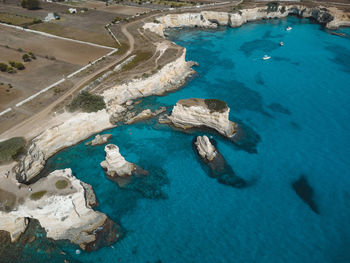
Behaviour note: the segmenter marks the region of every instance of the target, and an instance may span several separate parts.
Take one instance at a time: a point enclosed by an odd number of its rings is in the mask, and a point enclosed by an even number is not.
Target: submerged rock
[[[234,172],[230,165],[227,164],[223,156],[218,152],[216,148],[212,143],[213,142],[215,144],[214,140],[209,140],[208,136],[199,136],[193,139],[193,144],[194,148],[205,164],[209,167],[210,171],[209,175],[212,177],[217,179],[219,183],[239,188],[245,187],[247,184],[245,180],[237,176]]]
[[[101,167],[105,169],[108,178],[117,183],[119,187],[126,189],[137,191],[147,198],[165,198],[165,194],[161,191],[161,186],[167,183],[167,179],[154,171],[150,175],[150,173],[139,166],[125,160],[125,158],[120,154],[118,146],[112,144],[108,144],[105,148],[106,156],[106,160],[100,163]]]
[[[134,116],[124,122],[127,124],[131,124],[140,121],[152,118],[166,111],[166,108],[164,107],[160,107],[160,108],[156,110],[153,112],[149,109],[144,110],[135,116]]]
[[[94,139],[91,141],[86,143],[85,145],[90,145],[92,146],[99,145],[107,143],[112,136],[112,134],[107,134],[99,135],[100,134],[96,135]]]
[[[316,214],[319,214],[319,210],[313,198],[313,196],[314,192],[312,188],[309,184],[305,175],[301,175],[299,179],[294,182],[293,182],[292,186],[297,195],[313,210]]]

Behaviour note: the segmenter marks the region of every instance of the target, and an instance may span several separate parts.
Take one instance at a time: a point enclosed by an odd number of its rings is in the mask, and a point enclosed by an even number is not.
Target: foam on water
[[[115,183],[107,179],[99,164],[104,158],[104,146],[87,147],[82,143],[61,152],[49,160],[46,171],[70,167],[78,178],[93,186],[100,204],[97,209],[106,213],[114,220],[121,223],[127,231],[125,238],[113,246],[95,252],[76,255],[74,247],[62,247],[73,257],[83,262],[200,262],[350,262],[350,256],[350,189],[350,124],[349,120],[350,104],[350,39],[328,34],[318,25],[294,18],[248,24],[236,29],[208,30],[184,30],[171,32],[171,39],[187,48],[187,59],[199,62],[198,76],[190,81],[183,89],[163,97],[147,99],[154,104],[172,106],[180,99],[194,97],[223,99],[231,109],[231,118],[240,120],[260,135],[261,140],[257,147],[258,153],[252,154],[238,149],[230,142],[213,133],[218,148],[237,175],[253,184],[248,188],[238,189],[223,185],[207,175],[192,148],[192,139],[197,133],[180,133],[154,121],[119,127],[105,132],[114,134],[111,142],[119,146],[121,154],[129,161],[136,163],[145,169],[167,178],[170,182],[162,187],[168,198],[155,200],[144,198],[137,192],[119,189]],[[294,191],[292,185],[303,173],[313,190],[313,199],[317,205],[320,214],[315,213]],[[270,60],[261,60],[265,54],[271,56]],[[294,28],[290,31],[283,30],[289,25]],[[280,41],[286,44],[282,47],[278,46]]]

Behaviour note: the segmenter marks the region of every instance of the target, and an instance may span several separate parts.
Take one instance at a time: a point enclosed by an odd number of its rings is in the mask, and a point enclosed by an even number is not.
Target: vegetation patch
[[[42,190],[44,191],[39,191],[31,194],[30,197],[31,200],[38,200],[42,198],[47,192],[46,190]]]
[[[7,13],[0,13],[0,22],[12,25],[25,26],[34,25],[32,24],[42,23],[42,20],[35,18],[33,18],[17,14]]]
[[[274,12],[278,11],[279,3],[279,2],[274,1],[272,2],[267,3],[267,10],[268,14],[270,12]]]
[[[25,139],[22,137],[14,137],[12,138],[2,142],[0,142],[0,164],[1,164],[15,160],[20,154],[24,152],[25,147],[26,143]]]
[[[67,180],[61,179],[63,180],[58,180],[55,184],[56,188],[59,189],[63,189],[67,188],[68,184]]]
[[[126,70],[130,70],[134,68],[140,64],[140,63],[145,61],[151,58],[153,54],[151,52],[141,51],[137,53],[136,54],[135,58],[123,67],[122,69],[126,71]]]
[[[82,91],[79,95],[74,98],[72,102],[68,105],[68,109],[72,112],[73,112],[80,109],[84,112],[96,112],[98,111],[106,108],[106,106],[102,96],[92,94],[86,91]]]
[[[205,99],[204,101],[206,105],[210,111],[211,112],[219,112],[221,113],[226,111],[227,109],[227,104],[223,101],[216,99]]]
[[[20,2],[22,7],[25,8],[29,9],[30,10],[35,10],[40,8],[40,0],[21,0]]]

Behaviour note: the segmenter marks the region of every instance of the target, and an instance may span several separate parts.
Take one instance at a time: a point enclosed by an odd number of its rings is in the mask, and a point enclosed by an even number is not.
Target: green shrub
[[[30,52],[27,54],[31,57],[29,58],[36,59],[36,57],[34,53],[33,52]]]
[[[16,71],[14,67],[10,66],[7,67],[7,72],[11,74],[14,73],[16,73]]]
[[[55,184],[56,188],[59,189],[64,189],[68,186],[68,182],[65,180],[58,180]]]
[[[38,200],[42,198],[47,192],[46,190],[42,190],[44,191],[39,191],[31,194],[30,197],[30,199],[34,200]]]
[[[19,70],[21,70],[25,69],[25,65],[24,67],[23,63],[19,62],[15,62],[15,63],[14,67]]]
[[[0,63],[0,71],[5,72],[7,71],[8,67],[8,65],[4,63]]]
[[[7,162],[9,162],[15,160],[20,154],[24,152],[25,147],[26,143],[25,139],[21,137],[14,137],[12,138],[2,142],[0,142],[0,164]]]
[[[223,112],[227,110],[227,104],[223,101],[216,99],[205,99],[204,101],[206,105],[211,112]]]
[[[31,57],[27,54],[24,54],[22,57],[22,58],[24,62],[28,62],[31,61]]]
[[[68,105],[68,109],[71,111],[75,111],[79,109],[80,109],[85,112],[96,112],[102,109],[106,108],[106,106],[102,96],[90,94],[90,93],[86,91],[82,91],[79,95],[74,98],[72,102]]]
[[[277,11],[279,6],[279,2],[274,1],[272,2],[267,3],[267,10],[268,14],[270,12],[275,12]]]
[[[40,8],[40,0],[21,0],[21,6],[24,8],[26,8],[30,10],[35,10]]]
[[[10,66],[14,67],[16,62],[14,61],[8,61],[10,65]]]

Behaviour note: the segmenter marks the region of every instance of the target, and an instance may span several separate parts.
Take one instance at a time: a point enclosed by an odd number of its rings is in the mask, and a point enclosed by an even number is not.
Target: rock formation
[[[124,123],[129,124],[130,124],[143,120],[149,119],[154,117],[166,111],[166,108],[164,107],[160,107],[160,108],[153,112],[149,109],[143,110],[142,112],[131,118]]]
[[[168,91],[178,88],[185,80],[188,76],[194,73],[194,71],[191,67],[193,66],[193,62],[186,62],[185,57],[186,51],[184,48],[183,54],[174,61],[166,65],[156,73],[147,78],[134,79],[126,83],[108,89],[103,92],[103,96],[107,106],[108,112],[111,114],[121,110],[120,106],[129,100],[154,95],[161,95]]]
[[[326,26],[327,28],[334,29],[340,26],[345,26],[350,25],[350,19],[344,12],[333,7],[329,8],[319,7],[308,7],[301,5],[280,5],[272,10],[267,7],[260,7],[236,10],[233,12],[229,12],[203,11],[199,13],[192,13],[170,14],[163,16],[157,18],[158,23],[146,23],[143,29],[147,29],[163,37],[165,28],[192,27],[215,28],[219,25],[222,26],[238,27],[248,22],[264,19],[281,18],[287,17],[289,15],[295,15],[306,18],[310,18],[319,23]]]
[[[222,101],[214,99],[202,99],[195,98],[191,99],[186,99],[178,101],[176,105],[173,109],[169,119],[174,126],[185,129],[196,127],[206,127],[211,128],[215,130],[221,134],[226,137],[231,137],[235,132],[235,124],[229,120],[229,112],[230,110],[226,103]]]
[[[57,240],[68,240],[78,245],[85,250],[93,250],[99,248],[99,246],[108,245],[117,241],[121,236],[120,230],[119,226],[112,222],[105,214],[93,210],[90,205],[91,203],[93,192],[89,191],[90,201],[85,198],[86,192],[84,184],[73,176],[70,169],[57,170],[33,184],[27,189],[21,189],[27,193],[22,197],[23,201],[17,203],[15,207],[9,211],[0,211],[0,230],[4,230],[10,232],[12,241],[16,240],[21,232],[25,231],[26,225],[26,218],[32,218],[37,219],[46,232],[48,237]]]
[[[112,136],[112,134],[107,134],[99,135],[100,134],[96,135],[94,139],[91,141],[86,143],[86,145],[90,145],[92,146],[99,145],[107,143]]]
[[[223,156],[218,152],[216,148],[212,143],[214,140],[211,142],[207,136],[197,136],[193,141],[193,145],[196,151],[204,163],[208,166],[209,170],[209,176],[217,179],[218,182],[222,184],[228,185],[239,188],[246,186],[246,181],[236,175],[231,167],[226,162]]]
[[[72,115],[68,120],[61,124],[47,130],[32,140],[32,142],[27,153],[20,161],[15,169],[16,171],[18,182],[28,182],[38,174],[43,169],[47,159],[59,151],[65,148],[73,145],[97,132],[113,127],[109,120],[109,115],[105,110],[101,110],[94,113],[84,113],[70,114]]]
[[[100,163],[101,167],[105,169],[108,176],[112,178],[121,177],[130,177],[135,170],[136,169],[136,165],[125,160],[125,158],[120,154],[118,146],[111,144],[105,145],[106,159]]]

